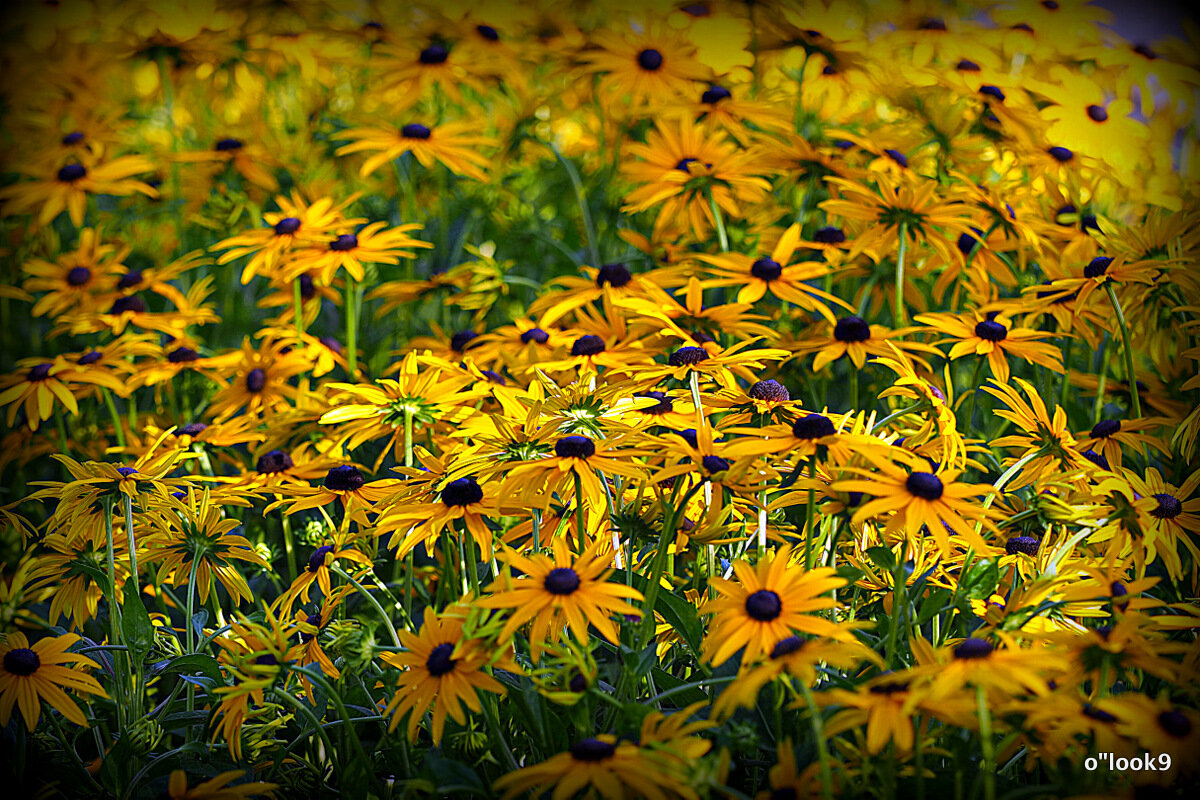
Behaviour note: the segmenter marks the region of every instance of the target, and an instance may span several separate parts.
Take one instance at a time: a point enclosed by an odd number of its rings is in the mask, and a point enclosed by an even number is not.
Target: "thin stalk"
[[[351,277],[347,275],[345,289],[346,327],[348,368],[350,380],[355,380],[357,376],[357,320],[356,281]]]
[[[902,326],[904,319],[904,303],[903,294],[905,275],[905,264],[907,249],[907,221],[901,221],[899,228],[899,249],[896,264],[894,320],[897,327]]]
[[[128,495],[123,494],[124,518],[129,551],[129,556],[131,571],[131,577],[140,594],[139,572],[136,551],[136,545],[133,527],[132,500]]]
[[[331,742],[320,721],[312,710],[304,703],[286,691],[276,690],[273,694],[287,705],[301,713],[312,725],[314,732],[320,739],[327,755],[334,764],[335,771],[339,772],[339,760]]]
[[[719,244],[722,252],[729,252],[729,247],[728,238],[722,214],[719,207],[716,202],[712,192],[711,187],[706,187],[705,192],[707,196],[717,232]]]
[[[1060,388],[1060,393],[1058,405],[1065,409],[1069,387],[1069,381],[1070,363],[1074,341],[1074,338],[1067,338],[1066,344],[1064,350],[1063,361],[1064,371]]]
[[[359,593],[371,604],[385,624],[394,645],[400,648],[401,644],[398,635],[390,616],[372,594],[360,583],[352,577],[336,563],[330,566],[330,570],[349,582],[355,589]]]
[[[986,359],[981,356],[977,356],[977,362],[970,381],[968,385],[969,393],[963,402],[964,411],[969,404],[970,410],[969,414],[965,414],[965,424],[964,433],[969,433],[971,429],[978,395],[980,389],[979,382]]]
[[[927,402],[923,401],[910,406],[900,409],[880,419],[873,424],[870,430],[872,432],[892,421],[922,410],[930,407]]]
[[[281,510],[280,512],[288,573],[289,582],[294,582],[298,574],[294,546],[294,542],[288,515]]]
[[[513,771],[519,769],[519,764],[513,754],[503,734],[494,696],[489,693],[483,693],[482,703],[486,720],[493,733],[500,745],[500,749],[509,770]]]
[[[577,532],[577,552],[582,553],[586,548],[585,525],[585,514],[583,502],[582,481],[580,473],[577,470],[573,472],[575,497],[575,512]]]
[[[799,683],[803,695],[810,711],[811,723],[818,751],[819,765],[823,800],[832,800],[833,796],[832,776],[827,742],[823,728],[823,720],[817,707],[811,691],[806,682],[802,680]]]
[[[984,794],[985,800],[995,800],[995,758],[990,711],[987,702],[985,688],[981,685],[976,685],[976,692],[977,707],[979,720],[982,755],[981,770],[984,782]]]
[[[404,464],[407,468],[413,466],[413,419],[414,411],[410,403],[406,403],[404,410]]]
[[[293,307],[294,323],[298,348],[304,348],[304,343],[303,336],[305,328],[303,313],[303,305],[301,284],[298,276],[293,282]]]
[[[1126,381],[1128,385],[1130,394],[1132,411],[1135,418],[1142,418],[1142,413],[1136,375],[1135,354],[1132,345],[1131,334],[1121,304],[1118,299],[1112,281],[1106,281],[1104,285],[1113,308],[1116,314],[1123,342],[1123,348],[1125,363]]]
[[[805,536],[805,568],[810,571],[813,567],[813,548],[815,505],[815,487],[810,485],[808,492],[808,497],[806,511]],[[808,475],[810,483],[815,482],[815,456],[809,460],[808,469]]]
[[[588,255],[592,265],[598,269],[601,265],[601,259],[598,247],[596,230],[591,216],[580,175],[574,165],[561,154],[556,147],[552,146],[552,150],[559,162],[564,168],[572,185],[581,214],[585,230]]]
[[[117,645],[121,643],[120,626],[120,608],[117,602],[115,571],[115,556],[111,506],[107,498],[101,498],[106,536],[106,544],[107,600],[109,604],[110,644]],[[118,695],[116,704],[119,729],[124,727],[123,674],[121,655],[114,652],[112,659],[114,674],[114,686]]]
[[[126,439],[121,417],[117,409],[111,392],[106,387],[101,387],[101,393],[109,413],[114,425],[116,439],[119,447],[126,448]]]
[[[906,577],[904,573],[903,551],[892,572],[893,584],[893,605],[890,620],[887,643],[888,662],[892,669],[899,669],[898,650],[898,632],[907,601],[906,592]]]
[[[1093,408],[1093,425],[1100,421],[1101,416],[1104,404],[1104,396],[1107,388],[1108,372],[1108,362],[1111,350],[1107,338],[1101,343],[1100,350],[1100,363],[1098,385]]]
[[[54,729],[65,750],[70,753],[72,760],[81,771],[98,796],[104,796],[106,793],[101,785],[93,778],[72,744],[68,740],[66,734],[56,716],[53,712],[49,712],[45,715],[50,719]]]

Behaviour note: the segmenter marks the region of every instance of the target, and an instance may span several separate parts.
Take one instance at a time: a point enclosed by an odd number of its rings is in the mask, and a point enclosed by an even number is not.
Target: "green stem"
[[[298,348],[304,348],[304,343],[303,336],[305,328],[303,314],[302,287],[298,276],[293,282],[293,307],[294,323]]]
[[[519,769],[519,765],[503,734],[494,696],[489,693],[483,693],[483,706],[486,720],[500,746],[500,750],[510,772]]]
[[[833,794],[832,775],[827,741],[823,729],[823,719],[817,707],[811,691],[806,682],[799,681],[800,688],[810,711],[811,723],[818,751],[819,767],[822,786],[822,794],[823,800],[832,800]]]
[[[288,515],[280,511],[282,523],[282,527],[288,573],[289,582],[294,582],[298,574],[294,546],[294,542]]]
[[[906,591],[906,576],[904,572],[904,557],[906,553],[903,550],[892,571],[893,585],[893,605],[890,617],[887,645],[888,664],[894,669],[899,668],[898,647],[898,633],[907,602]]]
[[[729,244],[726,230],[722,214],[719,207],[716,202],[710,187],[706,187],[705,191],[714,220],[720,246],[722,252],[729,252]]]
[[[1069,381],[1070,363],[1074,342],[1074,338],[1067,338],[1064,350],[1063,361],[1064,371],[1060,388],[1060,393],[1058,405],[1066,409],[1067,397],[1070,384]]]
[[[1100,347],[1100,364],[1097,390],[1093,410],[1093,425],[1100,421],[1104,403],[1104,396],[1107,388],[1108,372],[1108,363],[1111,350],[1108,339],[1105,338]]]
[[[110,632],[109,630],[110,644],[119,645],[121,641],[121,620],[120,607],[117,601],[117,595],[115,571],[115,554],[111,504],[107,498],[101,498],[106,534],[106,563]],[[114,688],[117,695],[116,702],[118,727],[124,729],[124,704],[123,658],[120,653],[113,653],[112,660],[114,675]]]
[[[115,433],[118,445],[122,448],[126,448],[126,439],[121,417],[116,407],[115,402],[111,393],[107,388],[101,386],[101,393],[114,425]]]
[[[372,594],[360,583],[352,577],[336,563],[330,566],[330,570],[350,583],[373,607],[386,626],[393,643],[397,648],[401,645],[398,635],[390,616]]]
[[[276,690],[273,694],[287,705],[301,713],[312,725],[314,733],[319,737],[327,755],[334,764],[336,772],[339,765],[337,752],[319,720],[307,705],[286,691]]]
[[[414,410],[410,402],[405,404],[404,413],[404,464],[407,468],[413,466],[413,420]]]
[[[70,754],[75,765],[79,767],[87,781],[92,787],[97,796],[103,796],[107,795],[102,786],[93,778],[72,744],[68,739],[57,717],[52,711],[48,711],[46,715],[50,720],[55,731],[65,750]]]
[[[1106,281],[1104,285],[1111,303],[1116,315],[1122,338],[1125,363],[1126,381],[1128,385],[1130,394],[1132,411],[1135,418],[1142,418],[1142,413],[1136,375],[1135,356],[1130,331],[1121,304],[1118,299],[1112,281]]]
[[[985,800],[995,800],[995,759],[990,710],[987,703],[986,694],[983,685],[976,685],[976,691],[977,707],[979,720],[982,755],[981,770],[984,782],[984,792]]]
[[[900,409],[876,421],[872,426],[870,430],[872,432],[882,427],[888,423],[894,420],[925,409],[930,407],[929,402],[921,401],[911,406]]]
[[[574,165],[568,160],[552,144],[551,148],[559,162],[564,168],[572,185],[583,221],[589,258],[593,267],[598,269],[601,265],[601,258],[598,247],[598,241],[595,229],[580,176]]]
[[[808,498],[806,510],[805,537],[805,568],[810,571],[813,567],[813,551],[815,504],[815,487],[810,486],[808,493]],[[815,481],[815,454],[810,460],[808,466],[808,475],[810,483]]]
[[[123,495],[124,518],[129,552],[129,557],[131,569],[131,578],[140,594],[139,572],[136,551],[136,545],[133,526],[132,499],[127,495]]]
[[[357,377],[357,316],[356,283],[352,277],[347,276],[345,290],[346,322],[347,351],[349,378],[354,381]]]
[[[905,263],[907,248],[907,221],[901,221],[899,228],[899,249],[896,264],[894,319],[896,327],[902,326],[904,321],[904,299]]]
[[[986,359],[982,356],[977,356],[977,362],[968,386],[969,393],[963,401],[963,414],[959,419],[965,419],[965,426],[962,433],[970,433],[972,426],[974,413],[977,402],[977,396],[980,390],[979,382]],[[966,409],[969,405],[970,411],[966,414]]]
[[[575,503],[575,510],[577,533],[577,553],[583,553],[586,548],[584,501],[582,487],[582,479],[580,473],[577,470],[573,471],[574,481]]]

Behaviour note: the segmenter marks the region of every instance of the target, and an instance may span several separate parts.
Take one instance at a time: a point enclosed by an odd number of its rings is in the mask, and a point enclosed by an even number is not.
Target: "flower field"
[[[0,763],[14,796],[42,798],[818,798],[1185,798],[1200,780],[1200,458],[1200,147],[1200,27],[1187,20],[1161,42],[1124,39],[1103,8],[1081,2],[498,0],[402,3],[65,0],[4,10],[0,56]]]

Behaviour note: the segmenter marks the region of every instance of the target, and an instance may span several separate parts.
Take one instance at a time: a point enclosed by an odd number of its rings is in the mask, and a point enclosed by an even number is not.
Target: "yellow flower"
[[[0,726],[7,726],[13,707],[17,705],[29,731],[34,731],[40,718],[42,698],[72,723],[87,727],[87,720],[77,705],[62,689],[70,689],[78,693],[108,697],[96,680],[82,671],[79,667],[99,667],[95,662],[83,655],[67,652],[81,637],[74,634],[41,638],[31,648],[24,633],[12,632],[7,634],[0,646]]]

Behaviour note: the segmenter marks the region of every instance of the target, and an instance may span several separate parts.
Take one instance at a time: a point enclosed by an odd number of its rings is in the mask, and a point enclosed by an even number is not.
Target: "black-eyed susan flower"
[[[473,122],[463,121],[428,125],[418,121],[409,121],[396,128],[352,128],[341,132],[338,138],[352,140],[338,149],[337,155],[377,151],[364,162],[360,170],[361,176],[367,176],[383,165],[409,152],[426,169],[431,169],[439,162],[452,172],[480,181],[486,180],[485,169],[490,161],[479,151],[492,145],[492,140],[478,133],[478,128]]]
[[[613,555],[601,539],[579,554],[573,554],[565,536],[554,537],[552,547],[553,557],[538,553],[526,556],[509,549],[502,551],[500,557],[510,569],[520,570],[522,577],[508,581],[504,587],[475,601],[479,607],[512,610],[500,635],[501,639],[507,639],[527,622],[532,621],[529,638],[531,656],[536,660],[546,642],[558,641],[568,626],[576,642],[589,642],[589,624],[611,643],[618,642],[618,631],[612,620],[614,614],[641,616],[640,610],[625,601],[642,599],[641,593],[629,586],[609,581]]]
[[[280,340],[264,339],[256,349],[246,337],[240,350],[231,352],[219,360],[208,362],[220,370],[232,373],[230,382],[213,396],[207,413],[218,421],[225,421],[240,412],[258,416],[278,410],[297,395],[297,388],[290,384],[291,379],[306,370],[307,362],[301,354]]]
[[[35,258],[22,265],[22,272],[29,276],[23,282],[23,288],[30,293],[41,293],[31,311],[33,316],[48,315],[52,318],[68,312],[93,310],[111,305],[118,282],[117,274],[124,266],[120,261],[129,254],[129,248],[103,242],[99,231],[93,228],[84,228],[79,233],[79,238],[74,250],[61,254],[54,262]]]
[[[87,667],[99,668],[98,664],[86,656],[68,651],[81,637],[72,633],[40,639],[31,646],[24,632],[8,632],[0,644],[0,725],[7,726],[15,704],[19,709],[28,730],[34,731],[40,718],[42,699],[74,724],[87,727],[87,719],[78,706],[63,690],[68,689],[78,694],[104,697],[108,696],[96,679],[83,670]]]
[[[603,734],[598,736],[579,739],[566,752],[560,753],[539,764],[529,766],[503,776],[495,782],[495,788],[503,793],[504,800],[510,800],[532,789],[553,790],[559,797],[568,797],[581,790],[588,789],[606,800],[620,800],[633,794],[650,798],[696,798],[696,792],[675,772],[663,770],[661,764],[633,742],[619,742],[615,736]]]
[[[947,336],[935,344],[954,343],[947,356],[953,360],[972,354],[987,360],[991,374],[1000,382],[1007,383],[1010,372],[1009,357],[1016,357],[1056,372],[1063,372],[1062,357],[1058,349],[1052,345],[1038,340],[1048,338],[1050,334],[1013,326],[1010,319],[999,315],[990,318],[980,314],[959,315],[939,314],[919,314],[914,319]]]
[[[73,385],[101,386],[122,395],[126,393],[125,384],[118,376],[104,369],[93,369],[69,362],[61,356],[53,359],[32,358],[19,361],[17,367],[22,371],[0,377],[0,406],[7,406],[6,423],[10,428],[14,425],[19,411],[23,411],[25,424],[31,430],[37,430],[41,423],[51,418],[57,405],[74,415],[80,413]]]
[[[847,639],[853,635],[835,623],[814,613],[835,607],[837,602],[825,593],[846,584],[831,568],[805,570],[800,563],[792,561],[793,550],[785,544],[769,554],[764,554],[754,566],[740,559],[732,563],[737,582],[713,576],[711,583],[717,596],[704,604],[700,613],[713,615],[712,624],[703,643],[703,658],[715,664],[722,664],[744,647],[743,662],[769,655],[780,642],[798,633]]]
[[[412,248],[433,248],[432,244],[414,238],[410,235],[421,229],[422,225],[415,223],[388,228],[386,222],[374,222],[352,233],[341,233],[330,241],[297,250],[287,265],[284,278],[297,278],[302,272],[315,276],[324,284],[329,285],[339,271],[343,270],[357,281],[364,280],[363,264],[398,264],[401,258],[415,258]]]
[[[337,229],[361,223],[366,220],[347,220],[341,214],[348,201],[335,205],[333,198],[321,197],[309,203],[299,190],[294,190],[290,197],[280,195],[274,199],[280,210],[262,215],[267,227],[258,228],[224,239],[211,247],[215,250],[227,250],[216,260],[220,266],[246,256],[251,256],[241,271],[241,282],[246,285],[255,274],[272,271],[281,259],[300,246],[334,241]]]
[[[463,607],[440,615],[428,612],[418,633],[403,631],[399,633],[405,652],[381,654],[381,661],[401,670],[396,680],[396,690],[382,713],[390,717],[389,730],[394,730],[401,720],[407,716],[407,736],[414,742],[426,711],[432,709],[431,737],[435,744],[441,743],[447,716],[462,725],[468,724],[464,707],[477,713],[482,710],[478,694],[480,690],[502,695],[506,693],[505,687],[484,669],[498,657],[502,661],[509,661],[503,653],[493,654],[486,642],[464,635]]]
[[[105,161],[89,159],[84,163],[72,162],[43,174],[32,175],[33,181],[22,181],[0,188],[0,200],[7,214],[37,211],[36,224],[40,226],[49,224],[65,209],[74,227],[83,227],[88,195],[103,195],[124,196],[136,193],[153,198],[158,196],[158,192],[147,184],[132,177],[152,172],[155,165],[144,156],[126,155]]]
[[[610,93],[618,103],[628,98],[633,107],[655,106],[670,102],[694,92],[698,82],[710,78],[711,70],[695,58],[695,46],[688,41],[685,33],[658,25],[640,30],[603,30],[595,32],[594,39],[597,49],[583,53],[590,70],[601,73],[600,89]]]

